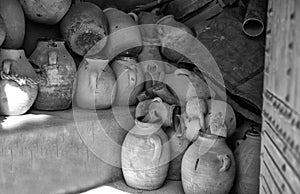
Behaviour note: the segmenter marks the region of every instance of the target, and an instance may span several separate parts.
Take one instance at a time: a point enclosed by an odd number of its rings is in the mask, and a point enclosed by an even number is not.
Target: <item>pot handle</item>
[[[94,94],[97,87],[97,85],[98,73],[96,72],[91,72],[89,76],[89,86],[88,84],[90,91],[92,91]]]
[[[173,73],[176,75],[183,75],[190,76],[191,74],[188,70],[184,69],[178,69]]]
[[[5,74],[9,74],[11,69],[11,66],[14,64],[16,64],[16,61],[11,59],[6,59],[2,61],[2,69]]]
[[[226,171],[230,168],[231,164],[231,160],[229,156],[227,155],[219,155],[218,157],[222,164],[222,166],[219,171],[221,172],[225,172]]]
[[[154,134],[152,135],[149,137],[148,136],[148,141],[150,144],[154,144],[154,150],[155,148],[153,159],[152,157],[152,162],[157,162],[158,164],[162,153],[162,141],[160,137],[158,135]]]
[[[131,87],[136,85],[137,79],[137,77],[135,71],[134,71],[130,69],[126,70],[128,71],[129,87],[130,85]]]
[[[48,61],[49,65],[57,65],[57,61],[58,57],[57,53],[54,51],[50,51],[48,54]]]
[[[131,12],[127,14],[132,17],[135,22],[138,22],[138,17],[135,13]]]

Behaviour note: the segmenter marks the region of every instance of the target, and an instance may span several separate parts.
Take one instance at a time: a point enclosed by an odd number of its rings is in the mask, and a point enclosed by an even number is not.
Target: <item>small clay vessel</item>
[[[79,67],[74,85],[75,89],[74,88],[73,100],[76,106],[86,109],[109,109],[114,102],[116,95],[116,81],[115,76],[112,70],[108,64],[109,60],[107,59],[88,58],[84,58]]]
[[[162,99],[158,97],[155,97],[157,98],[146,100],[141,102],[137,105],[136,110],[135,117],[137,118],[141,117],[145,117],[147,118],[151,116],[150,113],[154,111],[158,118],[159,117],[163,124],[162,126],[165,127],[169,127],[173,126],[173,112],[175,107],[174,105],[170,105],[162,101]]]
[[[161,42],[161,52],[163,56],[164,56],[171,61],[176,62],[182,61],[186,58],[178,51],[183,51],[185,47],[190,47],[188,46],[193,45],[191,41],[195,41],[192,37],[193,33],[188,27],[181,23],[175,20],[173,15],[167,15],[159,20],[156,24],[157,24],[157,28],[158,36]]]
[[[219,137],[212,135],[202,135],[204,136],[199,136],[197,140],[188,148],[183,157],[181,170],[182,174],[182,181],[184,192],[187,194],[209,193],[212,194],[228,194],[233,186],[233,182],[235,177],[235,162],[233,154],[226,144],[225,138]]]
[[[140,31],[137,25],[137,16],[133,13],[126,13],[122,11],[115,8],[108,8],[103,11],[107,19],[109,27],[109,35],[107,45],[107,53],[109,54],[109,58],[112,59],[118,55],[133,56],[138,56],[141,50],[142,42]]]
[[[34,102],[37,96],[38,91],[38,87],[37,83],[32,79],[28,77],[13,73],[11,71],[12,66],[17,66],[16,61],[10,59],[6,59],[1,62],[2,70],[0,70],[0,115],[20,115],[26,113],[30,108]]]
[[[3,48],[12,49],[19,49],[22,45],[24,39],[25,33],[25,19],[24,15],[23,10],[18,0],[0,0],[0,14],[2,17],[6,28],[6,32],[7,32],[5,40],[2,46]]]
[[[6,28],[2,17],[0,14],[0,47],[2,45],[5,39],[6,35]]]
[[[170,149],[167,136],[161,128],[161,121],[157,120],[145,121],[141,121],[136,118],[136,125],[129,132],[125,138],[122,147],[121,161],[122,163],[122,169],[126,184],[132,187],[137,189],[148,190],[152,190],[160,188],[163,184],[166,178],[168,170],[170,157]]]
[[[234,185],[233,193],[240,194],[254,194],[259,193],[259,184],[260,162],[260,156],[261,138],[259,132],[251,131],[246,134],[246,140],[239,140],[237,144],[237,148],[235,149],[234,154],[236,160],[237,170],[236,177]]]
[[[32,0],[19,0],[22,6],[24,11],[27,18],[35,22],[51,25],[53,25],[59,22],[67,12],[71,6],[72,0],[38,0],[40,1]]]
[[[205,124],[207,133],[216,135],[228,138],[229,137],[231,137],[234,133],[236,129],[236,119],[235,114],[231,106],[227,103],[223,101],[217,100],[207,100],[208,110],[208,112],[205,118]]]
[[[92,3],[86,2],[79,2],[72,5],[69,11],[65,16],[60,23],[60,27],[61,33],[64,38],[67,42],[68,46],[72,49],[72,51],[79,55],[83,56],[88,53],[91,48],[97,43],[101,40],[105,42],[107,40],[103,38],[108,34],[108,25],[105,16],[100,8],[96,5]]]
[[[117,89],[116,98],[114,102],[114,105],[123,106],[130,105],[136,105],[138,101],[137,97],[139,93],[143,90],[144,86],[144,75],[139,63],[137,63],[136,59],[132,57],[117,57],[119,58],[115,59],[111,66],[116,76],[117,82]]]
[[[39,91],[38,96],[34,104],[34,108],[41,110],[63,110],[69,108],[71,104],[72,100],[72,96],[73,84],[76,72],[76,66],[74,61],[72,57],[66,49],[63,41],[47,40],[40,40],[36,48],[30,57],[30,61],[38,67],[37,72],[39,76]]]

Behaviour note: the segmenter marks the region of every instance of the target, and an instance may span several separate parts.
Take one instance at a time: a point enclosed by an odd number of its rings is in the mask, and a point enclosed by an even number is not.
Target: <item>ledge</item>
[[[112,110],[90,111],[75,109],[65,111],[51,112],[32,111],[25,115],[20,116],[0,117],[0,193],[21,193],[25,194],[56,193],[62,193],[79,192],[111,182],[122,179],[122,173],[120,167],[121,146],[128,130],[132,128],[134,124],[130,114],[133,114],[134,108],[128,109],[121,107]]]

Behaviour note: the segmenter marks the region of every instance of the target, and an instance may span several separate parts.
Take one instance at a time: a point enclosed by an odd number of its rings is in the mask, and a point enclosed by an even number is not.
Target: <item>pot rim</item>
[[[163,21],[169,18],[170,18],[174,19],[174,15],[170,15],[172,14],[168,15],[167,15],[159,19],[156,23],[157,24],[159,24]],[[163,23],[162,25],[164,25]]]

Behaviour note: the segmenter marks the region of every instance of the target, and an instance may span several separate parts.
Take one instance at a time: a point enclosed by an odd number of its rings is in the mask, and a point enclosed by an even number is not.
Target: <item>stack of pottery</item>
[[[260,161],[260,152],[261,138],[259,133],[254,131],[249,131],[246,135],[246,139],[238,141],[236,150],[234,151],[234,155],[236,160],[237,166],[237,172],[233,192],[237,194],[254,194],[259,193],[259,183]]]
[[[106,109],[111,107],[114,102],[116,95],[116,81],[114,73],[108,64],[109,60],[108,59],[88,58],[84,58],[80,65],[78,69],[76,78],[74,83],[74,87],[73,100],[75,105],[81,108],[88,109]]]
[[[136,125],[129,132],[125,138],[122,147],[121,157],[122,169],[126,184],[136,189],[151,190],[157,189],[161,187],[166,179],[169,165],[170,155],[170,149],[167,136],[161,128],[162,122],[158,119],[151,119],[147,121],[136,119]]]
[[[97,42],[101,41],[105,44],[106,40],[105,37],[108,33],[108,30],[106,18],[101,9],[96,5],[92,3],[84,2],[79,2],[72,5],[69,11],[65,16],[60,23],[61,34],[66,41],[68,45],[73,51],[79,55],[83,56],[88,53],[88,52]]]
[[[233,154],[226,144],[225,138],[220,137],[213,135],[209,135],[200,135],[196,141],[191,145],[183,156],[181,173],[182,171],[182,181],[184,192],[187,194],[209,193],[212,194],[228,194],[232,188],[235,176],[235,162]]]
[[[117,80],[117,88],[116,97],[114,103],[114,104],[119,106],[132,105],[136,105],[138,101],[137,98],[138,94],[144,89],[144,75],[140,66],[137,62],[135,58],[131,57],[118,57],[111,65],[112,68],[116,76]]]
[[[5,40],[2,46],[5,48],[13,49],[17,49],[21,47],[24,39],[25,33],[25,20],[23,10],[18,0],[0,0],[0,14],[4,22],[4,23],[6,30],[6,35]]]
[[[0,84],[0,115],[18,115],[26,113],[30,108],[34,102],[37,96],[38,90],[38,86],[36,80],[36,75],[33,68],[27,59],[23,50],[15,50],[1,49],[0,54],[0,71],[1,75]]]
[[[64,45],[64,41],[44,40],[40,40],[35,50],[30,57],[30,61],[36,65],[39,69],[37,70],[39,77],[39,93],[35,103],[34,108],[41,110],[63,110],[69,108],[71,104],[72,99],[72,95],[73,83],[75,77],[76,71],[76,67],[75,63],[73,59],[66,49]]]
[[[109,59],[112,59],[119,55],[120,56],[132,56],[136,57],[140,53],[142,44],[141,36],[139,28],[137,25],[137,16],[133,13],[129,13],[127,14],[124,12],[115,8],[108,8],[103,11],[107,19],[109,27],[109,34],[108,41],[106,47],[106,51]]]
[[[58,23],[64,16],[67,12],[71,6],[72,0],[50,0],[52,1],[46,0],[38,0],[40,1],[32,0],[20,0],[20,2],[22,6],[26,16],[29,19],[36,22],[51,25]]]

